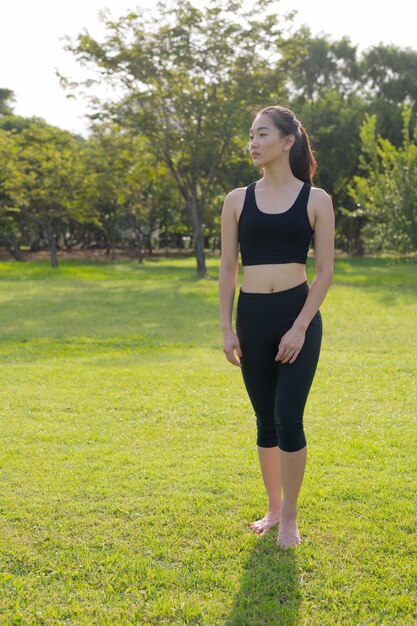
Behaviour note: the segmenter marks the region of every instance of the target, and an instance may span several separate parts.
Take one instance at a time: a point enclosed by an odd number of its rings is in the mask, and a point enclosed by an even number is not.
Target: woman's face
[[[250,130],[249,150],[255,165],[259,166],[281,158],[288,153],[295,139],[293,134],[283,137],[279,129],[274,124],[268,115],[262,114],[256,117]]]

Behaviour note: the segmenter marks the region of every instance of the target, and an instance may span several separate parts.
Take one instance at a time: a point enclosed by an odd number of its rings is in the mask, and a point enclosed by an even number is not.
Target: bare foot
[[[251,523],[250,526],[254,533],[262,535],[278,524],[280,520],[280,509],[276,510],[269,510],[267,514],[262,518],[256,521]]]
[[[290,546],[301,544],[301,540],[296,521],[296,517],[297,511],[286,512],[282,506],[280,517],[280,523],[278,535],[278,542],[280,547],[285,549]]]

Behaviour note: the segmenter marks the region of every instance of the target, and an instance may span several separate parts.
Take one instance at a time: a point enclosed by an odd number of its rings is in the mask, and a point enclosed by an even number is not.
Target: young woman
[[[236,188],[225,196],[221,219],[221,258],[219,280],[219,297],[223,350],[228,361],[241,368],[245,386],[256,416],[258,453],[263,479],[269,500],[267,515],[249,525],[256,534],[263,534],[279,523],[278,542],[281,548],[302,543],[296,522],[297,501],[305,471],[307,449],[303,425],[304,410],[319,358],[322,336],[322,321],[320,307],[332,282],[333,271],[335,218],[331,197],[322,189],[312,186],[316,164],[305,129],[292,111],[282,106],[268,106],[257,113],[250,130],[249,148],[255,164],[263,169],[263,177],[243,188]],[[315,276],[310,288],[305,271],[307,253],[314,233]],[[232,313],[237,281],[239,245],[243,270],[243,281],[238,294],[236,313],[236,334],[232,327]]]

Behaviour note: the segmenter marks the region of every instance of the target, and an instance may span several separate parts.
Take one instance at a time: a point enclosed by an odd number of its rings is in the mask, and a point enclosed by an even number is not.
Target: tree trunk
[[[153,252],[152,239],[150,234],[147,239],[148,254],[151,256],[152,254],[153,256]]]
[[[51,256],[51,267],[58,267],[57,251],[56,246],[56,234],[53,232],[51,223],[47,220],[43,225],[44,236],[47,241]]]
[[[356,256],[363,256],[365,251],[364,244],[362,238],[362,228],[365,222],[364,217],[359,217],[354,220],[353,243],[353,254]]]
[[[194,191],[190,200],[190,208],[194,232],[194,248],[197,264],[197,274],[202,277],[206,277],[207,271],[205,261],[203,229],[202,210],[196,197],[195,193]]]
[[[143,238],[141,233],[138,228],[134,228],[135,240],[135,245],[137,252],[137,256],[139,263],[143,263],[144,259],[143,246]]]
[[[0,239],[0,244],[6,247],[6,248],[16,261],[23,261],[25,260],[22,255],[22,253],[18,244],[13,237],[8,237],[7,235],[3,235]]]
[[[110,234],[106,239],[106,250],[105,255],[109,257],[111,261],[115,260],[115,251],[112,238]]]

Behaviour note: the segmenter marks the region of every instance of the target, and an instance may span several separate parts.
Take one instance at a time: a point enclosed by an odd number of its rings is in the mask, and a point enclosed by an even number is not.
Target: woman
[[[307,449],[303,425],[303,413],[318,361],[322,336],[322,320],[319,308],[332,282],[333,270],[335,220],[332,200],[324,190],[312,186],[316,165],[306,131],[291,110],[282,106],[268,106],[257,113],[251,128],[249,148],[255,164],[263,169],[263,177],[244,188],[236,188],[225,196],[221,219],[221,258],[219,280],[219,296],[223,349],[228,361],[241,368],[245,386],[256,416],[258,457],[269,502],[267,514],[250,525],[254,533],[263,534],[279,523],[278,544],[283,548],[301,543],[297,522],[297,501],[305,471]],[[315,277],[310,288],[304,269],[312,234],[314,239]],[[232,327],[232,312],[237,281],[239,244],[243,269],[243,282],[239,290],[236,314],[236,334]]]

